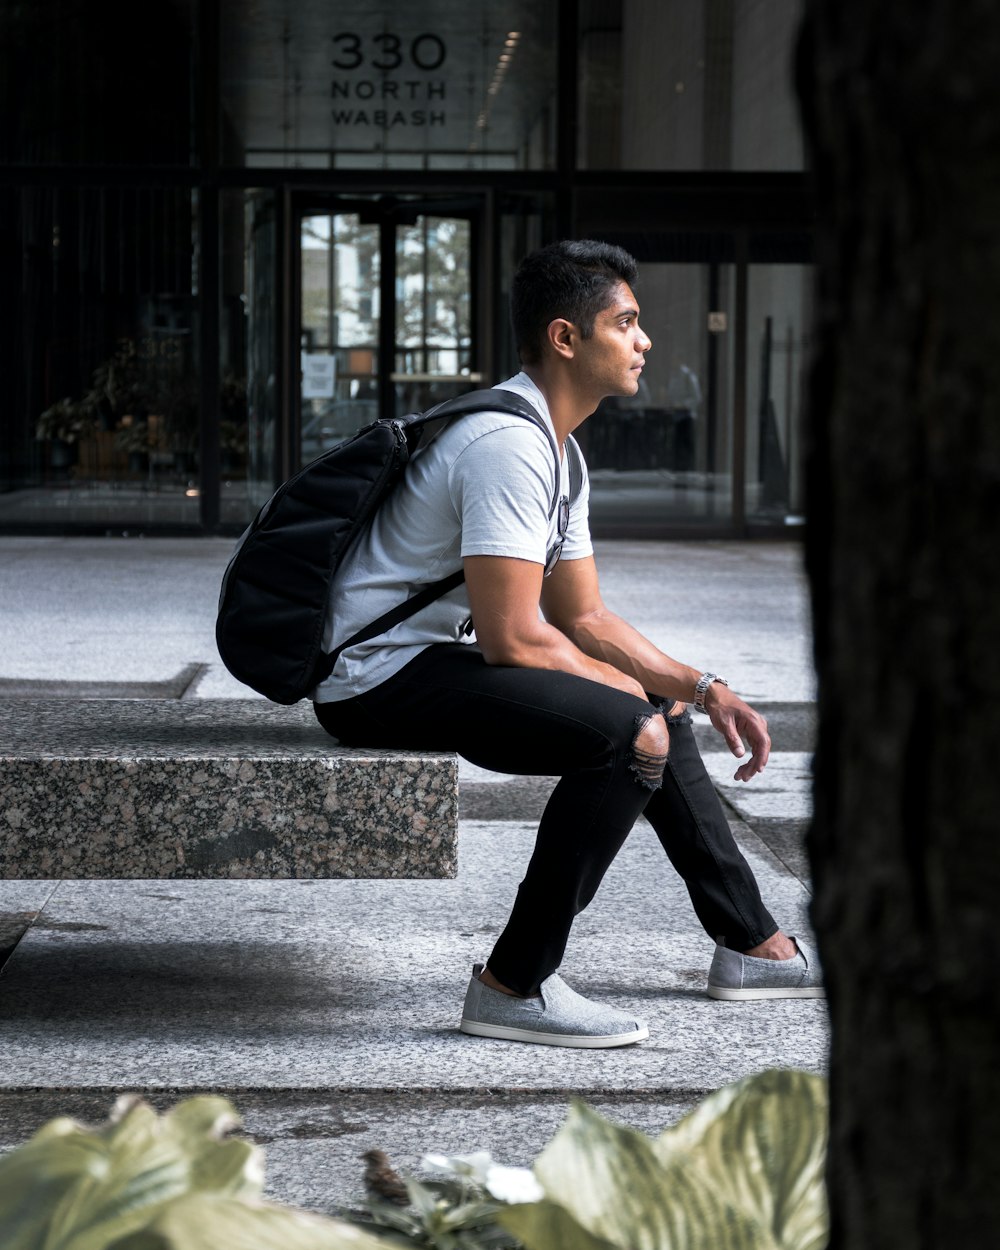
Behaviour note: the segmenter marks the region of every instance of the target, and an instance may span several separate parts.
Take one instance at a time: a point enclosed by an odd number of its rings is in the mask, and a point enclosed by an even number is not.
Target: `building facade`
[[[0,530],[7,532],[239,532],[276,484],[306,460],[380,414],[407,411],[503,377],[517,368],[505,309],[510,277],[526,251],[559,237],[596,237],[625,245],[641,263],[637,292],[653,347],[638,396],[604,404],[581,432],[592,474],[596,535],[721,536],[785,533],[801,519],[801,381],[809,343],[813,204],[791,78],[801,0],[190,0],[162,0],[154,9],[128,0],[0,0],[5,125],[0,131],[0,353]]]

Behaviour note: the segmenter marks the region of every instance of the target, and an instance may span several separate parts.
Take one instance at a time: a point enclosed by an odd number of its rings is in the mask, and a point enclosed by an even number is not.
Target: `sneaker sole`
[[[757,988],[737,989],[708,985],[707,990],[708,996],[714,999],[728,1001],[744,1001],[789,998],[826,998],[826,990],[822,987],[786,988]]]
[[[600,1036],[556,1034],[513,1027],[488,1024],[462,1019],[459,1030],[469,1035],[495,1039],[585,1049],[599,1049],[617,1047],[634,1044],[646,1040],[649,1035],[648,1026],[625,1034]]]

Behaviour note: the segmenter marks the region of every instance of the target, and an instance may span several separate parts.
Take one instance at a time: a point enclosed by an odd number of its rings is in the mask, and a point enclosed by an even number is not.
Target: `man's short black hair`
[[[633,257],[621,247],[594,240],[566,240],[551,244],[532,253],[523,260],[514,277],[511,292],[511,315],[516,346],[522,363],[537,363],[541,358],[547,327],[555,319],[562,318],[577,325],[585,339],[592,335],[596,316],[610,303],[610,292],[621,283],[635,284],[638,268]]]

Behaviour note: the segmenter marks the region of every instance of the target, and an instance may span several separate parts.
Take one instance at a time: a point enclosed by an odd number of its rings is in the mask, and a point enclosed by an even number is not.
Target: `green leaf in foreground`
[[[825,1082],[801,1072],[771,1071],[722,1089],[654,1143],[640,1133],[610,1123],[579,1102],[573,1105],[566,1123],[537,1161],[535,1169],[547,1201],[510,1208],[501,1221],[532,1250],[590,1250],[610,1246],[618,1250],[821,1250],[828,1238],[823,1171],[827,1122]]]
[[[171,1203],[145,1228],[110,1243],[105,1250],[386,1250],[386,1243],[347,1223],[275,1206],[198,1193]]]
[[[688,1176],[669,1176],[660,1162],[652,1142],[643,1134],[607,1121],[582,1103],[573,1104],[567,1122],[539,1158],[534,1169],[548,1197],[567,1209],[586,1232],[623,1250],[775,1250],[772,1243],[753,1222],[734,1209],[709,1185]]]
[[[593,1235],[580,1225],[566,1208],[555,1202],[544,1199],[537,1202],[511,1206],[498,1216],[498,1222],[523,1243],[527,1250],[618,1250],[614,1243]]]
[[[821,1250],[828,1242],[828,1215],[824,1174],[828,1128],[827,1084],[821,1077],[798,1070],[773,1069],[727,1086],[708,1096],[695,1110],[659,1137],[654,1149],[670,1175],[698,1175],[732,1206],[769,1232],[779,1250]]]
[[[120,1099],[107,1122],[92,1129],[65,1118],[50,1122],[25,1144],[0,1160],[0,1228],[4,1228],[9,1244],[25,1250],[104,1250],[110,1242],[144,1226],[167,1204],[195,1190],[240,1197],[259,1195],[264,1175],[260,1151],[246,1140],[220,1138],[240,1121],[224,1099],[205,1097],[184,1101],[163,1117],[135,1098]]]

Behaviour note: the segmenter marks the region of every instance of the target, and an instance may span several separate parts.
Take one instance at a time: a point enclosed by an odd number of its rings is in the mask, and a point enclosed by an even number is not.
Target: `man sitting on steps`
[[[587,905],[639,815],[645,815],[688,889],[697,917],[716,944],[707,990],[715,998],[815,997],[823,994],[817,966],[805,944],[784,934],[764,906],[755,880],[735,841],[694,742],[687,703],[705,713],[741,762],[735,778],[747,782],[766,766],[770,744],[765,719],[730,691],[723,678],[673,660],[602,603],[589,531],[587,481],[572,505],[566,440],[608,396],[634,396],[651,342],[639,326],[635,261],[618,247],[591,241],[553,243],[523,260],[512,288],[512,318],[523,371],[501,385],[528,400],[551,425],[562,455],[561,505],[550,519],[553,455],[542,431],[514,416],[486,413],[455,420],[409,462],[405,476],[335,577],[324,640],[327,649],[423,586],[464,566],[464,584],[383,635],[342,653],[332,674],[314,693],[316,714],[327,731],[350,746],[454,751],[479,766],[508,774],[558,775],[512,913],[485,966],[475,965],[460,1028],[478,1036],[575,1047],[611,1047],[642,1041],[649,1033],[641,1020],[575,993],[558,974],[573,919]]]

